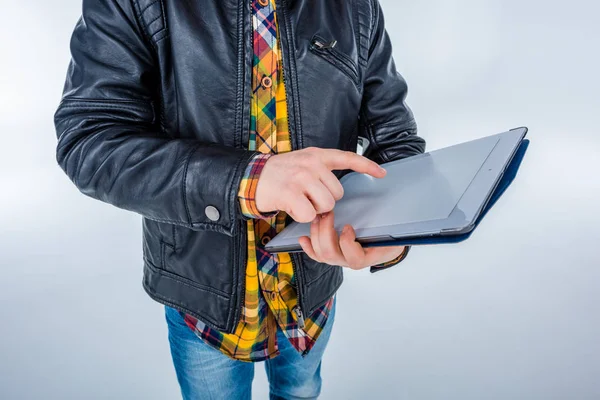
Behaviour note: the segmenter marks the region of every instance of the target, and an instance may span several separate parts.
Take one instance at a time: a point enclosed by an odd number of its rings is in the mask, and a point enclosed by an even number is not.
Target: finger
[[[296,194],[290,195],[286,202],[288,205],[288,209],[284,211],[292,217],[294,221],[301,223],[305,223],[310,222],[316,218],[317,212],[314,206],[310,200],[305,195],[301,193],[300,195]]]
[[[350,169],[357,172],[367,174],[377,178],[382,178],[386,175],[386,170],[373,161],[354,152],[335,149],[321,149],[320,153],[322,162],[331,170],[337,170]]]
[[[320,252],[319,233],[320,216],[318,214],[312,222],[311,221],[310,230],[310,238],[312,245],[314,251],[317,258],[322,259]]]
[[[365,251],[359,243],[355,241],[356,237],[355,231],[351,225],[347,224],[344,227],[339,240],[341,250],[348,266],[353,269],[361,269],[367,266],[366,256]]]
[[[299,242],[304,252],[312,259],[318,262],[321,262],[318,258],[313,248],[310,237],[305,236],[303,236],[299,238]]]
[[[320,257],[325,260],[330,264],[337,265],[341,264],[345,265],[346,261],[340,248],[338,235],[334,228],[334,212],[330,211],[322,216],[319,226],[319,237]]]
[[[393,259],[399,255],[399,246],[383,246],[381,247],[372,247],[364,248],[365,254],[365,260],[368,264],[366,265],[373,265],[377,264]]]
[[[344,190],[342,185],[337,177],[330,170],[326,168],[322,168],[320,172],[320,177],[319,175],[321,181],[329,191],[337,202],[339,200],[344,196]]]
[[[308,197],[317,213],[320,214],[327,212],[333,209],[336,200],[326,186],[320,181],[320,180],[316,179],[309,182],[305,183],[305,189],[304,194]]]

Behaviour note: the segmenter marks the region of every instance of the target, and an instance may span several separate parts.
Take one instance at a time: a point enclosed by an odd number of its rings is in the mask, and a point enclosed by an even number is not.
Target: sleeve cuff
[[[371,266],[370,268],[370,272],[373,273],[386,269],[390,268],[404,260],[409,252],[411,246],[405,246],[404,250],[400,255],[393,259],[389,261]]]
[[[253,219],[268,219],[278,214],[279,210],[266,213],[263,213],[259,211],[256,205],[255,196],[257,186],[260,175],[268,159],[275,154],[271,153],[262,153],[254,156],[247,165],[241,180],[238,192],[239,203],[242,215],[246,220]]]

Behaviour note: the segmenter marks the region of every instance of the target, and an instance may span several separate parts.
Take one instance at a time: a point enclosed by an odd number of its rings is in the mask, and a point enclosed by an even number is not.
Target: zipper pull
[[[331,49],[335,47],[337,43],[337,40],[332,40],[331,42],[327,43],[321,42],[320,40],[316,39],[313,42],[313,46],[314,46],[320,50]]]
[[[295,306],[292,311],[296,314],[299,327],[303,329],[305,326],[305,322],[303,316],[303,314],[299,306]]]

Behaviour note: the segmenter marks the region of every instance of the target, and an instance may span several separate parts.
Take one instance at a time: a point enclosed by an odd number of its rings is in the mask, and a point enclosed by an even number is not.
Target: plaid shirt
[[[226,334],[211,328],[197,319],[180,311],[188,326],[204,341],[228,356],[237,360],[254,362],[272,358],[279,354],[276,333],[278,326],[301,355],[305,356],[314,345],[326,322],[333,303],[333,297],[310,315],[304,317],[297,307],[297,295],[293,264],[289,253],[270,254],[262,246],[285,227],[286,213],[282,211],[261,214],[256,207],[255,194],[258,179],[267,160],[275,154],[291,151],[291,141],[288,128],[286,95],[283,80],[283,69],[279,44],[275,5],[274,0],[252,0],[253,44],[254,50],[252,84],[251,123],[248,148],[263,153],[254,157],[246,168],[238,193],[242,213],[247,219],[247,257],[244,305],[241,318],[234,333]],[[406,256],[406,250],[402,255],[388,262],[373,266],[371,270],[393,266]]]

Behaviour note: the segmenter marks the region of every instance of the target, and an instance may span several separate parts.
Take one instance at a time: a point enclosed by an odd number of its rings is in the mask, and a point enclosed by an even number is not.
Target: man
[[[273,399],[317,398],[321,389],[320,367],[335,315],[335,293],[342,283],[342,268],[382,270],[398,263],[408,254],[408,247],[362,248],[349,224],[339,234],[334,228],[333,206],[344,194],[338,178],[351,169],[381,179],[386,173],[378,164],[424,152],[425,141],[416,135],[414,116],[405,103],[406,83],[396,70],[380,4],[375,0],[338,1],[264,0],[84,0],[82,17],[76,25],[71,42],[72,54],[62,100],[55,115],[58,163],[83,194],[143,216],[144,290],[165,307],[172,356],[183,398],[249,399],[255,362],[265,360]],[[304,252],[270,254],[262,247],[290,221],[312,222],[310,236],[300,239]],[[365,156],[356,154],[358,135],[368,138],[372,146]]]

